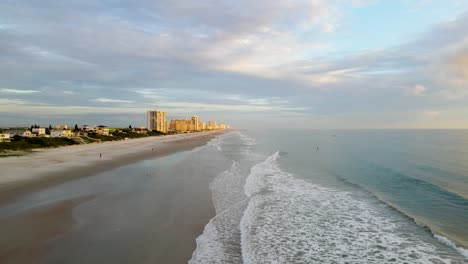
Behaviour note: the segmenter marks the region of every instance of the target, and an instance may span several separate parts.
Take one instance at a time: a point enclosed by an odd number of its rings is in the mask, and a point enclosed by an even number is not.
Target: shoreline
[[[206,132],[142,138],[120,141],[105,142],[96,144],[76,145],[37,151],[31,154],[19,157],[8,157],[0,159],[0,165],[3,174],[0,178],[0,206],[13,201],[19,197],[33,191],[65,182],[77,178],[89,176],[148,158],[161,157],[181,151],[188,150],[205,145],[210,140],[227,131],[212,131]]]

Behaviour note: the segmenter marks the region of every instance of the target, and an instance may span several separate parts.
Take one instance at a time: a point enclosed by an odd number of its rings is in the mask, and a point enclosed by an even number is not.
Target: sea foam
[[[464,248],[460,247],[459,247],[454,243],[452,241],[445,237],[440,235],[434,234],[434,237],[442,243],[454,249],[458,252],[468,260],[468,250]]]
[[[188,263],[242,263],[240,243],[240,231],[239,224],[248,202],[244,193],[245,178],[249,175],[241,169],[242,165],[240,161],[233,160],[231,167],[221,173],[210,183],[210,187],[212,194],[212,200],[215,208],[216,214],[205,227],[203,233],[196,239],[197,247]],[[219,146],[219,151],[223,150],[221,147],[223,142],[235,139],[240,139],[242,144],[234,144],[240,147],[238,150],[242,157],[248,160],[251,154],[250,147],[254,145],[254,141],[247,137],[239,133],[229,133],[213,142],[212,146]]]
[[[407,263],[462,263],[462,257],[448,249],[436,246],[429,240],[433,239],[429,234],[415,231],[418,227],[403,217],[388,209],[384,204],[371,202],[363,198],[347,192],[326,188],[301,180],[279,168],[278,161],[280,154],[276,152],[264,161],[252,167],[251,172],[246,181],[245,193],[250,199],[241,221],[241,243],[243,262],[248,263]]]

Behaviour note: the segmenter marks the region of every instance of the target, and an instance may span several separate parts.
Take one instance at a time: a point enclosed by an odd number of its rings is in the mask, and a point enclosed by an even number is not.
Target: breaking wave
[[[385,263],[465,263],[464,259],[451,248],[466,257],[466,250],[458,247],[445,237],[434,235],[441,243],[437,243],[431,235],[406,217],[393,210],[389,210],[389,206],[372,197],[366,192],[350,192],[324,187],[299,179],[295,175],[281,170],[278,163],[282,156],[280,151],[260,160],[260,155],[252,150],[257,142],[239,132],[233,133],[217,141],[235,140],[231,142],[225,142],[226,152],[229,146],[238,146],[238,150],[246,160],[233,160],[232,165],[213,180],[210,185],[216,214],[205,227],[204,232],[196,239],[197,247],[189,263]],[[234,142],[237,137],[242,143]],[[224,142],[218,142],[219,146]]]
[[[241,238],[243,262],[248,263],[403,263],[450,263],[463,261],[460,256],[444,247],[438,247],[431,243],[432,237],[423,232],[418,232],[418,226],[390,210],[385,205],[378,202],[374,203],[352,193],[326,188],[298,179],[291,174],[283,171],[278,167],[279,152],[276,152],[264,161],[252,167],[251,172],[246,181],[245,193],[250,199],[241,222]]]

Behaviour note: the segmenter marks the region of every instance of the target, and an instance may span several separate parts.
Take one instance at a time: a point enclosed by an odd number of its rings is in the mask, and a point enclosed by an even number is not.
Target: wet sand
[[[71,212],[74,207],[82,202],[92,199],[92,197],[81,197],[81,198],[62,201],[42,208],[34,209],[15,215],[3,218],[0,218],[0,232],[1,236],[0,243],[0,263],[33,263],[38,258],[45,248],[46,244],[44,242],[57,236],[70,229],[74,222]]]

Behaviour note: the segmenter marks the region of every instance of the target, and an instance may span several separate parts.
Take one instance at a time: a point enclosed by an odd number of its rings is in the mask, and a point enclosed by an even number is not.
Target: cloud
[[[425,86],[418,84],[416,85],[410,89],[409,90],[409,94],[416,96],[422,96],[426,94],[427,88]]]
[[[102,98],[95,98],[97,99],[92,99],[92,101],[102,103],[134,103],[135,101],[126,100],[118,99]]]
[[[28,94],[37,93],[40,91],[32,90],[24,90],[14,89],[0,88],[0,92],[3,93],[21,94]]]
[[[87,0],[64,3],[58,0],[43,2],[27,0],[23,1],[0,1],[0,53],[2,57],[0,75],[9,77],[0,80],[1,94],[14,94],[31,103],[24,111],[40,111],[51,114],[62,108],[79,113],[106,112],[141,112],[143,108],[166,107],[174,112],[191,111],[204,111],[213,115],[224,113],[234,118],[242,113],[259,113],[255,117],[271,115],[282,111],[307,117],[319,115],[326,117],[363,112],[380,113],[397,108],[404,108],[419,113],[426,110],[461,103],[467,95],[468,13],[439,24],[399,45],[364,50],[358,45],[345,52],[336,49],[340,42],[347,42],[347,35],[353,33],[345,15],[354,9],[379,2],[372,0],[335,1],[317,0],[277,1],[221,1],[217,0],[197,1],[167,0],[118,1],[104,2]],[[16,114],[18,108],[12,102],[3,104],[3,110]],[[445,101],[456,98],[456,102]],[[131,104],[140,106],[132,109]]]

